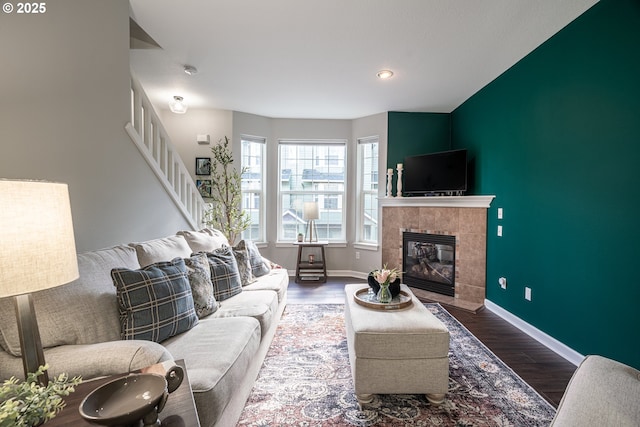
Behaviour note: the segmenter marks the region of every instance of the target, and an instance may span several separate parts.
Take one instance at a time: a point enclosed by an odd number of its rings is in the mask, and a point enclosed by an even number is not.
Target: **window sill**
[[[297,243],[298,242],[290,241],[278,241],[280,242],[276,242],[276,248],[281,248],[288,247],[286,248],[294,247],[295,243]],[[327,244],[327,247],[347,247],[347,242],[345,241],[332,241]]]
[[[374,251],[378,251],[379,249],[379,245],[374,243],[358,242],[354,243],[354,245],[355,250],[356,249]]]

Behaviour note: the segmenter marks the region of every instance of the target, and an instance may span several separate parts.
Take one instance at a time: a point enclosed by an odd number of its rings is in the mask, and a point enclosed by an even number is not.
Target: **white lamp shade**
[[[33,181],[0,180],[0,297],[13,296],[55,287],[75,280],[79,275],[68,189],[67,184]]]
[[[316,202],[305,202],[303,206],[303,218],[307,220],[314,220],[319,219],[319,214],[318,203]]]

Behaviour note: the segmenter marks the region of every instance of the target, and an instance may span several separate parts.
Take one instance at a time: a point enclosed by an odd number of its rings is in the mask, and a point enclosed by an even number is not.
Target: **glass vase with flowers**
[[[389,269],[385,264],[382,269],[373,270],[369,275],[368,282],[373,291],[376,295],[376,298],[378,302],[383,304],[390,303],[394,297],[398,295],[400,291],[400,284],[399,271],[397,268]]]

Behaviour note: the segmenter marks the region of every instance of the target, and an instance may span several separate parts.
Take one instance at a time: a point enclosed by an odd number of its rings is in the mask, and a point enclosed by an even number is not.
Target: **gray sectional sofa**
[[[152,280],[141,280],[138,285],[129,279],[157,273],[163,269],[173,269],[180,285],[184,286],[184,275],[181,271],[194,253],[229,254],[228,242],[218,231],[205,229],[197,232],[186,231],[161,239],[112,247],[78,255],[80,278],[70,284],[32,294],[45,356],[52,376],[63,372],[87,379],[129,371],[167,360],[185,360],[200,420],[202,427],[235,425],[243,408],[273,337],[285,306],[289,279],[286,271],[261,258],[254,245],[233,251],[242,285],[239,291],[233,274],[225,273],[210,279],[223,281],[221,297],[213,301],[210,295],[204,296],[205,302],[212,302],[206,311],[196,309],[204,298],[194,288],[178,296],[181,321],[158,327],[165,319],[156,319],[152,328],[141,326],[134,307],[122,307],[132,300],[138,286],[149,287]],[[12,297],[0,300],[0,380],[14,376],[23,377],[19,343]],[[116,279],[128,282],[129,288],[115,287]],[[148,332],[150,337],[161,337],[158,342],[144,338]],[[193,286],[192,273],[188,270],[189,283]],[[124,336],[125,326],[131,334]],[[231,281],[235,285],[226,289]],[[120,272],[112,277],[112,271]]]

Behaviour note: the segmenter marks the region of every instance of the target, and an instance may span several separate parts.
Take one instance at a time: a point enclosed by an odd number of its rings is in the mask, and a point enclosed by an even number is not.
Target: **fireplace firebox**
[[[456,236],[410,232],[404,231],[403,236],[402,268],[403,274],[403,283],[413,287],[450,296],[455,296],[455,254]]]

